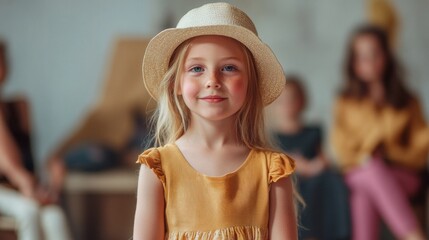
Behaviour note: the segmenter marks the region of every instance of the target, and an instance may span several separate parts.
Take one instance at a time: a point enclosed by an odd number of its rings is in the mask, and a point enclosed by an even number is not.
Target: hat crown
[[[198,8],[193,9],[186,13],[179,21],[176,27],[179,28],[185,28],[198,27],[218,25],[229,25],[241,27],[245,28],[251,31],[257,35],[256,27],[252,21],[247,14],[242,11],[231,4],[227,3],[219,2],[221,3],[212,3],[206,4]]]

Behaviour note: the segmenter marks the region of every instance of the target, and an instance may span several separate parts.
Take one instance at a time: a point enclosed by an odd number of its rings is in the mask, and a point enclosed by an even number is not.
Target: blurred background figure
[[[300,212],[300,220],[299,239],[321,239],[332,240],[349,239],[351,230],[350,229],[349,210],[347,196],[347,190],[340,175],[331,167],[325,156],[322,145],[323,137],[321,125],[308,125],[303,119],[303,114],[306,108],[307,100],[305,88],[302,81],[298,76],[288,75],[286,86],[279,98],[275,102],[272,110],[275,114],[275,118],[274,137],[281,149],[293,157],[296,161],[297,182],[298,190],[304,200],[306,205]]]
[[[141,93],[142,84],[138,69],[147,43],[147,39],[133,38],[124,38],[118,40],[115,46],[106,78],[100,96],[86,115],[54,151],[51,156],[49,162],[53,163],[64,162],[67,169],[76,171],[95,172],[110,169],[114,167],[135,167],[136,157],[149,143],[145,140],[149,139],[149,131],[147,127],[147,113],[154,105],[154,101],[149,101],[149,95]]]
[[[351,192],[350,200],[352,217],[353,239],[358,240],[370,240],[378,238],[379,223],[382,219],[397,239],[424,239],[422,230],[411,207],[410,199],[415,196],[419,189],[426,189],[426,182],[421,183],[422,173],[427,165],[427,159],[429,147],[429,128],[423,115],[419,99],[405,87],[403,72],[391,50],[387,34],[381,28],[371,25],[364,25],[358,27],[352,34],[349,42],[344,64],[344,86],[335,104],[333,128],[332,133],[332,144],[345,177],[348,186]]]
[[[29,104],[24,97],[19,97],[14,99],[6,100],[0,97],[0,215],[12,216],[16,219],[18,226],[18,236],[19,240],[38,240],[42,239],[51,240],[55,240],[62,239],[67,240],[71,239],[70,237],[66,219],[61,208],[57,205],[59,198],[58,186],[52,181],[45,185],[41,185],[36,176],[35,165],[32,153],[31,138],[31,126],[30,109]],[[6,43],[0,40],[0,87],[3,87],[8,74]]]

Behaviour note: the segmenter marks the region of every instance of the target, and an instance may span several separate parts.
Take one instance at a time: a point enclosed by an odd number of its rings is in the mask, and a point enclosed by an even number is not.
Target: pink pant
[[[418,227],[418,223],[409,202],[408,197],[417,192],[420,185],[420,180],[417,174],[399,168],[388,166],[381,160],[377,159],[373,159],[369,163],[362,167],[357,168],[346,174],[345,178],[346,182],[350,189],[350,195],[352,222],[352,232],[353,240],[370,240],[377,239],[380,221],[379,217],[381,217],[397,238],[402,238]]]

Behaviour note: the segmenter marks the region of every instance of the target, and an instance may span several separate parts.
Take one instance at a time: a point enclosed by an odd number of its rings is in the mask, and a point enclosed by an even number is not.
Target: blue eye
[[[234,66],[232,65],[228,65],[224,67],[223,66],[222,71],[226,71],[231,72],[231,71],[235,71],[238,69]]]
[[[194,67],[189,70],[192,72],[197,72],[198,73],[203,71],[203,69],[204,68],[200,67],[196,66],[198,67]]]

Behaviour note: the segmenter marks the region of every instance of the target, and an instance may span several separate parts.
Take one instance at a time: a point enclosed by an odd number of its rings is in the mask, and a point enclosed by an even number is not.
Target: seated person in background
[[[59,165],[58,162],[64,162],[67,169],[72,170],[91,172],[100,171],[123,165],[128,165],[134,167],[136,156],[145,149],[144,142],[147,137],[146,120],[146,113],[155,102],[149,102],[149,94],[141,94],[142,87],[140,63],[147,44],[147,39],[121,39],[116,43],[107,78],[100,97],[86,116],[64,141],[54,150],[49,159],[50,165]]]
[[[340,239],[348,239],[350,234],[349,219],[349,213],[346,188],[339,174],[328,166],[329,164],[322,151],[322,132],[320,127],[307,125],[303,121],[303,114],[306,104],[306,97],[304,88],[299,78],[295,76],[287,76],[286,86],[279,98],[275,102],[272,109],[275,113],[274,126],[274,136],[277,143],[281,149],[293,157],[296,161],[297,182],[298,190],[306,204],[300,213],[301,217],[299,235],[299,239],[327,239],[331,240]]]
[[[344,85],[342,91],[336,100],[334,110],[334,118],[331,139],[340,166],[344,174],[346,183],[350,190],[350,199],[352,216],[353,240],[372,240],[378,238],[381,220],[385,223],[397,239],[417,240],[426,239],[409,200],[418,194],[422,183],[421,175],[427,166],[427,161],[429,149],[429,127],[423,114],[419,100],[405,85],[401,67],[397,61],[385,31],[379,27],[365,24],[356,28],[351,35],[347,47],[344,65]]]
[[[18,236],[19,240],[37,240],[41,239],[52,240],[62,239],[67,240],[71,239],[65,217],[60,207],[56,204],[58,200],[57,184],[49,184],[42,187],[37,181],[35,175],[34,159],[32,154],[30,134],[30,117],[29,105],[25,99],[18,99],[14,101],[7,102],[0,98],[0,214],[13,217],[17,221],[18,227]],[[0,41],[0,85],[3,85],[7,75],[6,51],[6,47],[4,43]],[[57,169],[55,165],[52,169]],[[56,181],[54,180],[49,182],[52,183]]]

